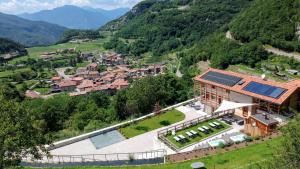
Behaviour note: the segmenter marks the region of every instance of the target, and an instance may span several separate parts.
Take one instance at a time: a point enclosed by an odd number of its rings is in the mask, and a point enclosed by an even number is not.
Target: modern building
[[[264,114],[265,120],[266,121],[272,117],[267,116],[271,114],[284,115],[289,115],[292,110],[298,111],[300,108],[300,80],[294,80],[283,83],[272,81],[266,79],[238,73],[211,68],[202,74],[194,78],[194,88],[195,96],[199,96],[200,101],[205,105],[204,110],[208,113],[213,113],[218,109],[224,100],[237,103],[252,104],[256,106],[251,106],[239,108],[233,110],[235,114],[246,119],[246,123],[252,121],[250,118],[261,122],[261,118],[256,118],[255,114]]]

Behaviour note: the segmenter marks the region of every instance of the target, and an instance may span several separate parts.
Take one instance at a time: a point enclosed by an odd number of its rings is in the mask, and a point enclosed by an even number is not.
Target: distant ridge
[[[129,8],[120,8],[112,10],[96,9],[88,7],[83,7],[83,8],[75,6],[70,5],[66,5],[66,6],[59,7],[51,10],[44,10],[39,12],[33,13],[32,14],[26,13],[19,15],[20,17],[31,20],[36,21],[43,21],[55,24],[69,28],[74,29],[96,29],[100,27],[108,22],[117,18],[121,16],[130,10]]]
[[[44,22],[33,21],[27,20],[13,15],[3,14],[5,13],[0,13],[0,37],[10,39],[23,45],[29,47],[31,46],[48,45],[55,43],[60,39],[60,37],[67,28],[62,27],[57,25]]]

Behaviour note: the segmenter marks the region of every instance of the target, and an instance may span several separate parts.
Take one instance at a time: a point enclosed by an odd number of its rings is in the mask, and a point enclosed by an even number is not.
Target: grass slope
[[[176,110],[172,110],[160,115],[152,117],[128,126],[120,129],[119,131],[127,138],[131,138],[138,135],[154,130],[159,128],[164,127],[171,124],[184,120],[185,116],[182,112]]]

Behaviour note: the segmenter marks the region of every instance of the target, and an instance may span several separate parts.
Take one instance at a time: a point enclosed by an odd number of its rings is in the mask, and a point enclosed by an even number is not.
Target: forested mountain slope
[[[290,51],[300,51],[300,0],[255,0],[249,7],[236,17],[234,19],[230,24],[230,30],[235,38],[247,43],[252,41],[257,40],[265,44],[269,44],[278,48]]]
[[[0,38],[0,54],[4,54],[6,53],[18,51],[23,52],[27,51],[26,50],[23,45],[20,44],[15,42],[8,39]]]
[[[189,47],[196,43],[201,41],[205,37],[230,22],[233,17],[249,4],[250,0],[203,0],[199,1],[189,0],[167,0],[161,1],[151,0],[147,0],[141,2],[125,15],[117,20],[111,22],[103,27],[102,30],[117,30],[118,32],[115,36],[115,38],[121,37],[127,39],[134,39],[135,41],[128,46],[120,47],[121,42],[113,38],[111,45],[110,43],[107,47],[130,51],[132,55],[138,56],[147,52],[152,52],[156,57],[178,48],[183,47]]]

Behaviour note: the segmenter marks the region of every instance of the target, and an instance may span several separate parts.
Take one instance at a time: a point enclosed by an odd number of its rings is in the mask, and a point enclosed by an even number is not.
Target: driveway
[[[70,76],[65,74],[65,71],[68,69],[72,69],[72,67],[65,67],[63,68],[59,68],[55,69],[58,74],[58,76],[59,76],[65,79],[69,79],[72,77]]]

